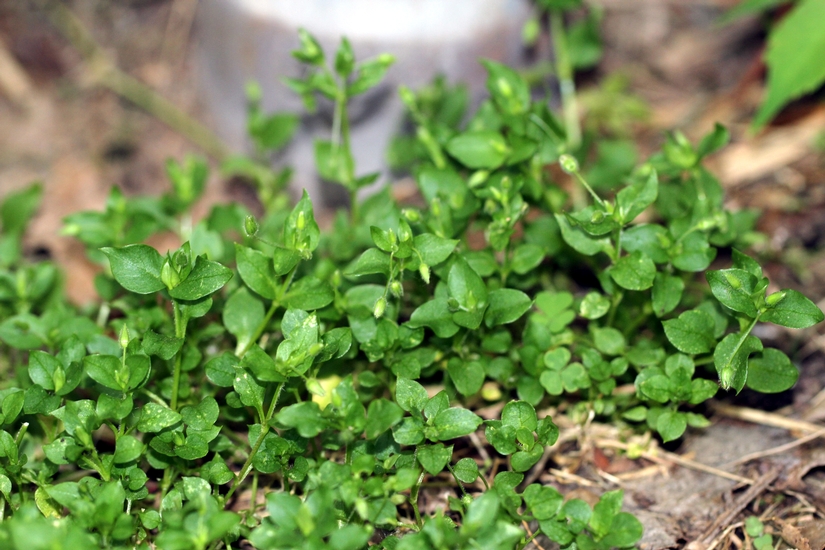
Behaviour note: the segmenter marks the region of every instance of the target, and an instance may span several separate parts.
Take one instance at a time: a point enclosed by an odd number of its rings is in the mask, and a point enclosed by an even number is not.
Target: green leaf
[[[701,232],[693,232],[688,234],[677,244],[669,250],[672,256],[671,260],[674,266],[682,271],[697,272],[705,270],[710,264],[716,256],[716,249],[710,246],[707,235]]]
[[[733,268],[729,269],[706,272],[705,276],[715,297],[725,306],[735,311],[743,313],[752,318],[756,317],[758,312],[752,296],[758,281],[754,276],[745,270]]]
[[[91,355],[84,358],[83,362],[87,375],[96,382],[106,387],[114,390],[123,391],[127,390],[128,378],[124,378],[118,373],[122,370],[121,360],[115,356],[107,355]]]
[[[449,408],[438,413],[433,420],[433,427],[435,428],[438,440],[445,441],[467,435],[475,431],[482,424],[482,419],[470,410],[456,407],[457,408]]]
[[[676,411],[667,411],[658,416],[656,423],[656,428],[665,443],[679,438],[684,432],[687,426],[686,418],[686,414]]]
[[[463,483],[468,484],[474,483],[479,476],[479,472],[478,465],[474,459],[465,457],[457,462],[453,468],[454,475]]]
[[[714,126],[714,129],[703,137],[697,148],[697,155],[701,158],[721,149],[730,142],[730,134],[726,128],[717,122]]]
[[[544,450],[542,446],[538,445],[534,445],[529,451],[519,451],[511,455],[510,462],[513,470],[517,472],[526,472],[536,464],[541,459]]]
[[[37,210],[41,200],[42,194],[42,184],[34,184],[22,190],[7,194],[0,206],[0,222],[3,234],[8,235],[14,234],[19,238],[25,230],[28,223]]]
[[[263,322],[265,314],[263,304],[244,287],[240,287],[230,297],[225,304],[222,316],[223,322],[228,332],[235,336],[237,340],[237,351],[245,349],[258,335],[257,331],[259,326]]]
[[[217,402],[212,396],[207,396],[200,401],[196,406],[187,406],[182,409],[180,414],[184,423],[189,427],[198,430],[207,430],[213,427],[217,421],[219,416],[219,407]]]
[[[588,524],[591,530],[597,537],[601,538],[608,534],[614,517],[620,512],[623,498],[623,490],[615,490],[604,493],[598,502],[593,508],[593,512],[589,520]]]
[[[149,402],[141,408],[141,414],[137,426],[138,431],[149,433],[158,432],[164,429],[174,425],[181,421],[181,415],[167,407],[155,403]]]
[[[626,340],[620,331],[611,327],[603,327],[599,328],[594,328],[592,331],[594,345],[599,351],[607,355],[619,355],[625,352],[626,344]]]
[[[748,361],[747,386],[752,389],[764,393],[776,393],[788,390],[796,383],[799,373],[797,369],[782,351],[772,348],[764,348],[761,354],[756,354]]]
[[[618,192],[616,199],[616,205],[618,212],[623,224],[629,223],[637,217],[649,206],[654,203],[658,195],[658,177],[655,171],[651,170],[650,175],[643,179],[639,179]]]
[[[428,402],[429,398],[425,388],[417,382],[403,377],[398,377],[396,388],[396,400],[399,406],[404,410],[408,412],[417,411],[422,411]]]
[[[383,398],[379,398],[370,402],[367,412],[367,417],[365,427],[365,434],[367,439],[374,439],[402,420],[404,413],[403,409],[393,402]]]
[[[514,322],[524,315],[532,305],[532,300],[524,293],[518,290],[506,288],[501,288],[488,293],[489,306],[484,316],[485,323],[487,327],[491,327]]]
[[[523,275],[528,273],[537,267],[543,260],[545,256],[545,252],[544,248],[536,244],[530,243],[523,243],[515,248],[511,261],[511,267],[514,272]]]
[[[55,391],[54,375],[57,370],[63,368],[59,361],[51,355],[39,350],[35,350],[29,353],[29,366],[28,370],[29,376],[33,383],[37,384],[44,389],[51,391]]]
[[[632,226],[625,230],[622,236],[622,245],[623,249],[629,252],[643,252],[651,258],[655,263],[662,264],[671,261],[667,250],[671,245],[671,238],[669,233],[663,226],[656,224],[640,224]]]
[[[482,59],[481,63],[487,69],[488,75],[486,86],[496,104],[502,111],[511,115],[518,115],[527,112],[531,104],[530,88],[522,76],[512,68],[492,60]]]
[[[501,413],[501,420],[503,425],[507,426],[511,426],[517,429],[523,428],[532,432],[536,429],[538,424],[537,419],[536,412],[533,406],[524,401],[511,401],[504,406]]]
[[[609,298],[596,291],[591,291],[583,298],[579,308],[580,315],[585,318],[593,320],[603,317],[609,310],[611,304]]]
[[[711,316],[701,310],[691,310],[683,313],[676,319],[667,320],[662,322],[667,339],[679,350],[685,353],[692,354],[708,353],[716,342],[714,335],[715,324]]]
[[[543,486],[535,483],[528,486],[524,491],[523,495],[524,501],[533,517],[537,520],[546,520],[556,517],[560,511],[564,500],[563,496],[554,488],[549,486]]]
[[[459,327],[454,321],[446,298],[438,298],[426,302],[413,311],[407,324],[410,328],[427,327],[431,329],[440,338],[450,338],[458,332]]]
[[[303,257],[307,258],[311,257],[311,252],[317,248],[320,237],[320,230],[315,220],[312,203],[306,190],[304,190],[301,198],[291,212],[288,217],[284,227],[284,241],[287,248],[299,251]]]
[[[718,343],[714,352],[714,362],[720,381],[720,385],[724,389],[734,388],[738,394],[744,386],[748,376],[748,358],[752,353],[763,350],[762,342],[756,337],[749,335],[745,337],[740,333],[733,333],[726,336],[722,341]]]
[[[321,140],[315,140],[314,149],[315,164],[319,174],[323,179],[339,183],[343,185],[352,185],[350,182],[350,176],[354,170],[354,161],[347,148],[342,147],[329,141]]]
[[[756,115],[752,124],[757,128],[763,126],[788,102],[816,89],[825,81],[825,66],[821,62],[825,48],[825,37],[821,31],[821,22],[825,20],[825,3],[821,0],[801,0],[777,25],[770,33],[765,60],[768,67],[767,96]]]
[[[620,512],[614,516],[610,526],[609,532],[601,542],[606,547],[628,548],[636,546],[643,536],[643,526],[639,520],[632,514],[624,512]]]
[[[381,274],[388,277],[390,273],[390,255],[376,248],[370,248],[365,251],[355,260],[344,269],[343,274],[349,278],[373,274]]]
[[[237,393],[241,402],[247,406],[254,407],[262,418],[263,414],[263,403],[265,388],[257,382],[248,370],[240,366],[235,366],[235,376],[233,380],[233,388]]]
[[[162,256],[152,247],[141,244],[135,244],[120,248],[105,247],[100,249],[109,259],[112,273],[117,282],[127,290],[140,294],[149,294],[163,290],[165,286],[160,277],[163,260]]]
[[[327,423],[322,414],[317,403],[309,401],[289,405],[282,409],[275,417],[278,423],[291,428],[295,428],[301,437],[311,438],[316,436],[327,427]]]
[[[257,344],[252,344],[247,351],[240,362],[240,366],[252,373],[256,379],[262,382],[284,382],[286,379],[283,372],[278,368],[277,362]]]
[[[467,361],[455,358],[448,362],[447,370],[456,389],[461,395],[468,396],[475,395],[481,388],[485,379],[485,372],[483,367],[479,361]]]
[[[655,277],[651,293],[654,312],[657,317],[661,317],[675,309],[680,303],[685,286],[683,279],[681,277],[670,275],[663,273],[657,273]]]
[[[594,238],[587,234],[582,228],[571,225],[567,217],[561,214],[554,214],[561,232],[563,240],[572,248],[583,255],[590,256],[609,250],[610,246],[610,240],[606,237]]]
[[[175,356],[182,347],[184,340],[181,338],[159,334],[149,329],[143,336],[142,345],[143,352],[149,355],[159,356],[161,359],[168,360]]]
[[[234,382],[235,372],[234,368],[239,362],[237,358],[231,353],[227,351],[220,355],[212,358],[206,362],[204,368],[207,378],[215,385],[221,387],[232,387]]]
[[[612,266],[608,270],[611,277],[619,286],[629,290],[644,290],[651,287],[653,284],[656,272],[656,267],[652,260],[645,254],[638,251],[622,257]]]
[[[432,475],[436,475],[445,469],[452,456],[453,445],[446,447],[441,443],[430,445],[424,445],[419,447],[416,455],[418,461],[427,472]]]
[[[414,237],[413,242],[414,247],[421,256],[422,261],[431,267],[435,266],[446,260],[453,251],[458,243],[458,240],[443,238],[429,233],[425,233]]]
[[[503,136],[498,132],[486,130],[464,132],[454,137],[447,142],[446,148],[449,154],[471,169],[495,169],[503,164],[510,152],[508,145]]]
[[[273,266],[272,260],[259,251],[235,243],[237,268],[241,278],[247,286],[255,292],[263,297],[271,300],[277,298],[276,284],[276,280],[278,276]]]
[[[334,291],[330,284],[311,276],[307,276],[300,279],[291,286],[289,291],[283,298],[285,306],[289,308],[298,309],[306,311],[310,311],[323,308],[333,302],[334,298]]]
[[[475,330],[480,326],[488,301],[488,291],[483,280],[469,265],[461,256],[456,256],[450,269],[447,280],[450,297],[456,300],[460,309],[453,314],[452,319],[458,325]]]
[[[143,453],[144,449],[144,445],[134,437],[129,435],[122,435],[117,439],[115,451],[113,460],[115,464],[123,464],[138,460]]]
[[[493,491],[487,491],[471,502],[468,508],[461,527],[461,534],[466,537],[472,536],[481,531],[490,527],[497,528],[496,519],[499,513],[500,505],[498,495]],[[424,545],[411,547],[416,549],[420,548],[424,549]],[[495,547],[505,548],[509,547],[503,544]],[[512,547],[512,543],[508,546]]]
[[[785,289],[766,298],[766,310],[760,315],[760,320],[791,328],[806,328],[821,322],[825,317],[819,307],[801,293],[791,289]]]
[[[215,292],[224,286],[233,277],[233,272],[229,269],[217,262],[208,260],[201,256],[198,256],[190,273],[179,285],[169,290],[170,296],[175,299],[191,301],[198,300]]]
[[[0,408],[2,409],[2,415],[6,418],[2,421],[6,424],[12,424],[20,414],[23,408],[25,397],[25,391],[17,389],[11,389],[2,399],[2,404]]]

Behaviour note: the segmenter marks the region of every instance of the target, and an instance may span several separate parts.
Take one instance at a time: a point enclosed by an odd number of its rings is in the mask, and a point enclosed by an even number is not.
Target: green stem
[[[252,467],[252,463],[263,442],[265,437],[270,429],[269,422],[274,414],[280,395],[284,387],[285,383],[281,381],[278,385],[267,412],[261,423],[261,431],[250,453],[241,470],[236,477],[231,488],[224,499],[227,503],[236,490],[243,482],[248,475]]]
[[[274,314],[280,305],[294,278],[298,265],[296,265],[289,273],[280,289],[276,293],[276,298],[272,301],[268,310],[264,318],[258,326],[250,339],[246,345],[236,351],[236,355],[241,359],[245,355],[254,344],[258,341],[265,330]]]
[[[741,335],[730,355],[728,361],[723,365],[721,369],[717,368],[720,379],[724,378],[722,373],[730,366],[733,359],[737,354],[758,321],[760,314],[758,314],[751,322],[744,332],[742,331]],[[727,384],[723,381],[722,387],[727,390]]]
[[[573,172],[573,174],[577,180],[581,183],[593,198],[595,202],[601,206],[605,210],[607,210],[606,204],[598,195],[583,177],[579,171]]]
[[[237,358],[242,359],[246,352],[258,341],[271,320],[275,312],[279,306],[279,302],[277,300],[273,300],[264,318],[258,326],[252,336],[244,346],[236,351]]]
[[[614,263],[620,259],[621,255],[621,243],[623,231],[623,228],[620,226],[615,233],[616,246],[615,251]]]
[[[613,298],[609,315],[606,325],[607,327],[611,327],[614,323],[616,312],[623,298],[623,291],[618,291]]]
[[[423,528],[423,522],[419,510],[418,505],[418,501],[419,491],[423,481],[425,474],[423,470],[416,483],[411,489],[409,501],[413,509],[417,525],[419,529]]]
[[[581,144],[581,129],[578,114],[578,110],[575,92],[575,83],[573,79],[573,68],[570,60],[566,35],[564,27],[563,12],[557,9],[551,9],[549,13],[551,32],[553,38],[555,59],[556,73],[558,77],[562,102],[564,120],[569,150],[574,152]]]
[[[173,375],[172,392],[170,404],[170,408],[175,411],[177,410],[179,389],[182,367],[182,362],[183,348],[177,352],[175,359],[175,363]],[[184,339],[186,335],[186,324],[181,317],[180,307],[178,303],[173,300],[174,321],[175,329],[175,335],[177,338]]]

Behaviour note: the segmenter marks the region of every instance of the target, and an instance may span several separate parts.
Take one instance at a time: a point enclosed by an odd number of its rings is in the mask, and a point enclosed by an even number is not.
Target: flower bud
[[[92,439],[88,431],[82,426],[76,426],[74,433],[75,438],[80,442],[82,446],[86,448],[90,448],[94,447]]]
[[[374,317],[378,319],[379,318],[383,317],[386,307],[387,303],[385,297],[381,296],[375,303],[373,311]]]
[[[426,264],[422,262],[419,267],[419,273],[422,279],[426,284],[430,284],[430,267]]]
[[[176,287],[181,281],[179,273],[172,267],[168,260],[163,264],[161,271],[161,280],[166,287],[170,290]]]
[[[66,381],[66,375],[63,366],[58,364],[53,372],[52,377],[55,392],[59,392],[64,386]]]
[[[403,296],[403,284],[399,281],[395,280],[390,283],[390,291],[395,297],[399,297]]]
[[[478,170],[472,174],[468,180],[467,185],[468,187],[473,188],[479,186],[485,182],[489,177],[489,171],[483,170]]]
[[[322,352],[325,346],[324,344],[320,342],[315,342],[317,343],[311,345],[306,354],[313,357]]]
[[[402,210],[402,214],[407,221],[415,223],[420,221],[421,217],[420,213],[416,209],[407,208]]]
[[[306,226],[306,219],[304,211],[300,211],[298,214],[296,221],[296,228],[300,231],[304,230]]]
[[[733,289],[739,289],[742,287],[742,283],[739,278],[729,272],[725,272],[724,275],[727,281]]]
[[[249,215],[245,217],[244,222],[244,231],[247,237],[254,237],[258,233],[259,229],[259,224],[254,216]]]
[[[127,324],[123,324],[119,336],[119,343],[121,347],[125,350],[128,346],[130,339],[129,331],[126,325]]]
[[[579,166],[578,162],[575,157],[568,154],[564,154],[559,157],[559,163],[563,171],[568,174],[573,174],[579,172]]]
[[[786,296],[786,292],[783,290],[778,292],[777,292],[766,297],[765,301],[768,306],[773,307],[780,303]]]
[[[310,378],[312,379],[307,379],[305,384],[307,391],[313,395],[321,397],[327,395],[322,386],[316,378]]]
[[[723,368],[719,373],[720,381],[720,385],[722,389],[727,390],[731,388],[733,384],[734,380],[735,371],[733,367],[729,366]]]
[[[330,281],[333,287],[338,288],[342,283],[342,276],[340,270],[335,270],[332,275],[331,277],[331,281]]]

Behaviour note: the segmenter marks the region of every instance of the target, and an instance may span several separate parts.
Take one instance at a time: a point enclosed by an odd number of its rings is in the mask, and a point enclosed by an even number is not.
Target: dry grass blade
[[[743,407],[739,407],[714,403],[712,406],[715,413],[731,418],[742,420],[764,425],[811,433],[818,432],[825,430],[825,426],[809,422],[798,420],[767,412]]]

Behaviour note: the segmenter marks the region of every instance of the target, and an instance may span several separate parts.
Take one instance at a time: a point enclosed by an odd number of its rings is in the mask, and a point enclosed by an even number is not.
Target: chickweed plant
[[[358,174],[350,149],[348,100],[378,83],[393,60],[389,55],[358,63],[345,39],[332,60],[304,31],[295,57],[307,65],[305,76],[288,82],[312,109],[319,97],[336,105],[331,138],[315,144],[319,174],[349,190],[353,206],[322,233],[307,194],[290,207],[285,174],[268,169],[267,153],[287,142],[298,120],[294,115],[266,115],[252,89],[249,126],[256,158],[230,160],[223,170],[248,177],[260,192],[264,213],[256,218],[239,204],[219,205],[197,223],[188,214],[208,179],[206,163],[192,158],[167,164],[172,190],[160,197],[128,198],[113,188],[104,211],[70,215],[63,231],[87,244],[89,257],[105,268],[94,280],[101,302],[78,310],[64,299],[58,267],[26,259],[20,241],[42,195],[39,186],[8,196],[0,207],[0,335],[4,376],[0,397],[0,547],[9,549],[154,548],[169,550],[248,548],[523,549],[540,533],[567,549],[633,548],[643,535],[640,521],[622,510],[622,490],[606,492],[595,505],[564,497],[552,486],[524,481],[560,433],[547,411],[559,406],[584,427],[593,418],[619,425],[627,432],[652,430],[667,442],[709,422],[693,409],[720,390],[778,392],[792,387],[798,372],[783,351],[765,347],[752,331],[759,322],[803,329],[823,320],[823,313],[797,290],[772,291],[757,261],[742,252],[754,240],[754,215],[724,210],[721,184],[701,165],[704,158],[724,145],[729,135],[720,126],[694,146],[678,133],[611,192],[598,195],[581,174],[586,152],[572,147],[562,124],[516,71],[487,60],[489,97],[464,124],[464,102],[443,82],[419,95],[405,88],[400,93],[414,123],[415,145],[406,157],[422,200],[402,206],[388,187],[361,202],[356,192],[378,176]],[[142,243],[154,234],[171,232],[184,244],[164,252]],[[446,504],[422,507],[422,493],[435,486],[446,488]],[[707,270],[716,258],[724,269]]]

